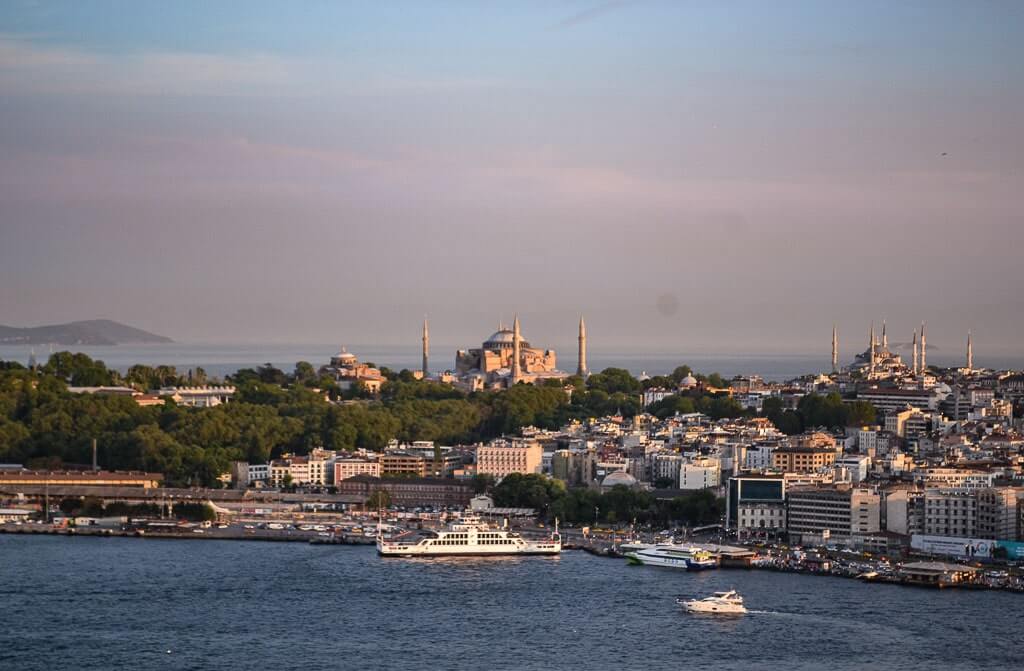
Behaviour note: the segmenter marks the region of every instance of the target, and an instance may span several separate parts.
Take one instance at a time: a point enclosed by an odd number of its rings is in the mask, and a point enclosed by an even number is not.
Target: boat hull
[[[640,553],[629,553],[626,556],[629,563],[633,565],[641,565],[695,571],[707,570],[717,568],[717,561],[709,559],[663,557],[647,555]]]
[[[741,615],[747,613],[746,607],[709,605],[699,602],[694,603],[685,603],[683,606],[688,613],[700,614],[731,615]]]

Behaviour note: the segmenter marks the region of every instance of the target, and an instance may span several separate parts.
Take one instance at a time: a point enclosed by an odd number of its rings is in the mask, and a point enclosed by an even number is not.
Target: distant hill
[[[0,344],[10,345],[15,344],[42,345],[46,344],[67,345],[95,345],[144,344],[169,343],[174,342],[169,338],[154,334],[110,320],[88,320],[68,323],[27,328],[19,328],[0,325]]]

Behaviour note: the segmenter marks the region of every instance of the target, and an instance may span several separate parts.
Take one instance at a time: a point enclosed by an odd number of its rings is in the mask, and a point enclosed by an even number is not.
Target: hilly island
[[[61,324],[22,328],[0,325],[0,344],[12,345],[16,344],[39,345],[51,344],[64,345],[92,345],[147,344],[169,343],[173,342],[170,338],[158,335],[111,320],[99,319],[72,322]]]

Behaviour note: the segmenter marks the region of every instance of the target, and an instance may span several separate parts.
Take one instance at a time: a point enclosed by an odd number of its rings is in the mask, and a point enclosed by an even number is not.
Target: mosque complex
[[[522,336],[519,319],[516,315],[511,329],[500,323],[498,329],[477,348],[459,349],[455,356],[455,368],[432,375],[430,369],[430,348],[429,323],[424,319],[422,334],[422,369],[413,373],[420,379],[432,379],[469,391],[504,389],[519,383],[535,384],[550,380],[564,380],[573,374],[557,369],[557,359],[555,350],[535,347]],[[332,358],[330,364],[321,368],[321,373],[333,376],[343,390],[357,383],[364,385],[372,393],[379,391],[383,378],[379,369],[360,363],[355,356],[342,348],[342,352]],[[578,355],[575,375],[588,377],[586,324],[581,316],[578,327]]]

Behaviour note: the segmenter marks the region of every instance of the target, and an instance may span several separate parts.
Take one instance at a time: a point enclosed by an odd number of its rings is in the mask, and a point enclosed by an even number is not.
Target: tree
[[[671,376],[677,385],[681,383],[683,379],[692,374],[692,370],[690,366],[686,365],[682,365],[675,368]]]
[[[181,502],[174,504],[172,510],[175,517],[197,522],[206,521],[212,521],[216,519],[216,513],[212,507],[206,503],[191,503]]]
[[[638,394],[642,388],[640,382],[627,370],[619,368],[607,368],[600,372],[592,375],[587,379],[587,388],[604,391],[609,394],[620,392],[626,394]]]
[[[495,484],[495,479],[493,475],[487,474],[475,474],[472,479],[471,485],[475,494],[484,494],[493,488]]]
[[[367,509],[385,509],[390,508],[392,501],[390,493],[384,489],[375,489],[369,496],[366,503]]]
[[[304,361],[296,362],[293,378],[296,383],[309,386],[314,386],[317,376],[317,372],[311,363]]]

